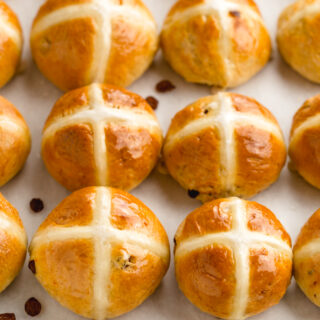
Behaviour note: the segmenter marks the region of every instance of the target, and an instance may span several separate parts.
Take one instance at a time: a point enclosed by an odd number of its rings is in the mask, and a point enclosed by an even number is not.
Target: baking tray
[[[23,171],[0,190],[4,195],[19,211],[30,239],[40,224],[57,204],[70,193],[52,179],[46,170],[40,156],[40,147],[42,126],[55,101],[63,94],[44,78],[33,63],[29,47],[29,36],[32,20],[43,0],[6,0],[19,16],[23,29],[25,40],[21,71],[8,85],[0,90],[0,94],[13,102],[23,115],[30,126],[33,140],[31,153]],[[306,99],[320,92],[320,87],[305,80],[289,68],[280,58],[276,48],[275,39],[277,20],[281,10],[293,1],[287,0],[256,0],[258,4],[274,42],[273,58],[263,70],[246,84],[232,90],[232,91],[253,97],[271,110],[278,119],[287,141],[293,115]],[[159,99],[160,103],[156,112],[165,133],[174,114],[188,104],[203,96],[211,94],[211,88],[187,83],[170,69],[159,52],[154,63],[144,76],[128,88],[144,97],[152,95]],[[271,209],[281,221],[294,241],[302,226],[313,212],[320,207],[320,191],[313,188],[296,175],[289,172],[286,165],[277,183],[253,199]],[[148,205],[157,215],[167,230],[172,250],[174,233],[179,224],[189,212],[201,205],[198,201],[190,199],[182,188],[171,178],[154,171],[149,178],[136,189],[132,193]],[[201,312],[188,301],[179,290],[175,281],[173,259],[171,267],[157,291],[138,308],[118,319],[142,320],[146,319],[159,320],[169,319],[198,320],[208,320],[214,318]],[[37,320],[78,320],[83,319],[62,307],[46,293],[25,265],[24,269],[11,286],[0,295],[0,313],[14,312],[18,320],[30,318],[24,311],[25,300],[35,296],[41,303],[43,309]],[[320,319],[320,310],[308,301],[298,288],[293,280],[288,292],[279,305],[252,319],[257,320],[267,320],[282,319],[291,320],[302,319],[307,320]],[[168,10],[175,0],[144,0],[152,11],[160,27]],[[177,86],[175,91],[159,95],[154,88],[155,84],[162,79],[169,79]],[[29,202],[33,197],[42,198],[46,208],[39,214],[32,213],[29,207]]]

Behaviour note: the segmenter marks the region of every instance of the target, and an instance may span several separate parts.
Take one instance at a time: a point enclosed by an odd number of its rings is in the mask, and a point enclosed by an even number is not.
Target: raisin
[[[26,303],[25,304],[25,311],[29,316],[33,317],[39,315],[41,311],[41,305],[39,301],[35,298],[33,297],[29,299],[28,299]]]
[[[191,198],[195,198],[199,195],[199,191],[195,190],[188,190],[188,194]]]
[[[42,200],[37,198],[35,198],[30,201],[30,206],[31,210],[37,213],[42,211],[44,209],[44,205]]]
[[[163,93],[171,91],[175,89],[176,87],[168,80],[163,80],[159,82],[156,86],[156,90],[161,93]]]
[[[36,269],[35,262],[36,261],[32,260],[30,262],[29,260],[28,268],[33,272],[31,273],[36,274]]]
[[[146,100],[153,110],[156,110],[158,106],[159,103],[157,99],[151,96],[148,96],[146,99]]]
[[[0,320],[16,320],[16,318],[14,313],[7,313],[3,314],[0,314]]]

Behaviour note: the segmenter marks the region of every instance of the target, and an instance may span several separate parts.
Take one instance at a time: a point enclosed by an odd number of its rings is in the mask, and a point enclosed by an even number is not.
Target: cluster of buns
[[[268,187],[277,180],[286,160],[286,147],[279,124],[271,112],[254,99],[234,93],[221,93],[199,99],[175,115],[164,141],[159,123],[150,105],[141,97],[122,88],[129,85],[143,74],[151,63],[158,48],[157,24],[142,0],[47,0],[41,7],[33,23],[30,40],[33,57],[41,72],[59,88],[68,92],[56,102],[43,128],[42,157],[50,174],[67,189],[75,191],[58,205],[43,222],[34,236],[29,248],[32,270],[43,287],[62,305],[82,316],[98,320],[119,316],[137,307],[157,288],[169,267],[170,249],[167,234],[157,217],[140,201],[126,192],[140,184],[156,165],[162,149],[163,163],[172,177],[195,198],[207,203],[187,216],[178,229],[175,238],[175,266],[177,282],[187,298],[204,312],[225,319],[243,319],[257,314],[278,303],[285,293],[291,279],[293,258],[295,279],[311,301],[320,306],[320,249],[320,210],[316,212],[303,228],[292,253],[290,236],[273,213],[258,203],[239,199],[252,197]],[[257,5],[251,0],[178,0],[167,15],[160,37],[160,43],[164,56],[173,69],[188,81],[222,87],[233,87],[244,83],[261,70],[270,58],[271,41]],[[320,83],[317,25],[320,21],[320,0],[299,0],[287,8],[279,18],[278,35],[279,49],[285,60],[296,70],[308,79]],[[315,187],[320,188],[320,95],[307,101],[294,117],[291,133],[290,147],[291,167]],[[21,170],[30,151],[31,141],[29,129],[22,116],[10,102],[0,96],[0,186],[4,185]],[[22,267],[25,257],[27,244],[26,235],[18,213],[0,194],[0,293],[11,283]],[[15,74],[20,59],[22,44],[22,34],[18,19],[8,6],[0,0],[0,87]]]

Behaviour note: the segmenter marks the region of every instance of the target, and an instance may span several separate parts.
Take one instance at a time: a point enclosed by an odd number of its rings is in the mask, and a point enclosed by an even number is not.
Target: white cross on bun
[[[166,59],[174,70],[190,82],[212,85],[222,87],[235,87],[247,81],[265,66],[270,57],[271,51],[271,43],[269,35],[258,8],[253,0],[178,0],[171,9],[164,23],[161,35],[161,46]]]
[[[282,13],[279,18],[278,25],[277,39],[279,51],[286,62],[296,71],[301,75],[311,81],[318,83],[320,83],[320,7],[320,0],[298,0],[289,5]]]
[[[247,201],[236,198],[214,200],[197,209],[187,216],[178,229],[175,238],[175,262],[176,278],[180,288],[185,295],[192,303],[203,311],[217,317],[224,319],[240,320],[257,314],[278,303],[285,293],[290,282],[292,271],[292,253],[290,237],[273,213],[265,207],[255,202]]]
[[[0,71],[0,87],[4,86],[13,76],[16,72],[19,64],[22,51],[23,41],[22,31],[19,20],[16,15],[4,1],[0,0]]]
[[[27,236],[18,212],[0,193],[0,267],[0,293],[7,288],[18,274],[23,266],[25,259],[27,248]]]
[[[165,140],[163,150],[163,157],[166,167],[173,178],[179,182],[182,187],[188,190],[191,195],[204,202],[214,199],[231,196],[250,197],[265,189],[277,180],[286,160],[286,148],[281,130],[277,121],[270,111],[253,99],[239,94],[222,92],[216,95],[202,98],[188,106],[176,114],[173,119]]]
[[[141,0],[47,0],[41,7],[34,21],[31,32],[31,48],[34,59],[41,72],[53,83],[62,90],[66,91],[84,86],[94,82],[114,84],[125,87],[141,76],[150,65],[158,48],[158,34],[156,24],[150,12]]]
[[[62,201],[49,215],[36,232],[30,245],[30,259],[34,262],[36,276],[48,293],[64,306],[78,314],[91,319],[100,320],[116,317],[133,309],[142,303],[159,285],[169,266],[170,253],[167,235],[159,220],[143,203],[131,195],[123,191],[104,187],[89,187],[75,192]]]
[[[162,144],[162,132],[155,114],[147,102],[139,96],[116,86],[92,84],[92,85],[71,91],[58,100],[47,119],[43,132],[42,143],[42,156],[48,170],[54,178],[69,190],[74,190],[89,186],[109,186],[127,190],[134,188],[146,178],[157,163]]]

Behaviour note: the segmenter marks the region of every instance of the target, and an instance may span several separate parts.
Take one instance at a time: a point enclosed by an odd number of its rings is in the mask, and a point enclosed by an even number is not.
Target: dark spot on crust
[[[229,11],[229,15],[233,17],[240,17],[241,15],[242,14],[238,11]]]
[[[3,313],[5,314],[0,314],[0,320],[16,320],[15,314],[13,313]]]
[[[33,198],[30,202],[30,207],[32,211],[37,213],[42,211],[44,209],[44,205],[42,200],[38,198]]]
[[[176,238],[174,238],[173,240],[174,242],[175,247],[177,244]]]
[[[209,112],[208,108],[207,110],[206,108],[204,111],[204,114],[208,114]]]
[[[35,261],[34,260],[30,260],[28,266],[28,268],[33,272],[31,273],[36,274],[36,270]]]
[[[163,80],[159,82],[156,86],[156,90],[161,93],[163,93],[171,91],[175,89],[176,87],[168,80]]]
[[[158,106],[159,103],[157,99],[151,96],[148,96],[146,99],[146,100],[153,110],[156,110]]]
[[[41,311],[41,305],[39,301],[35,298],[33,297],[29,299],[28,299],[26,303],[25,304],[25,311],[29,316],[33,317],[39,315]]]
[[[195,198],[199,195],[199,191],[195,190],[188,190],[188,194],[191,198]]]

